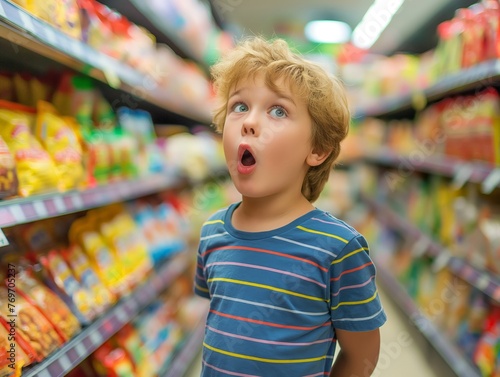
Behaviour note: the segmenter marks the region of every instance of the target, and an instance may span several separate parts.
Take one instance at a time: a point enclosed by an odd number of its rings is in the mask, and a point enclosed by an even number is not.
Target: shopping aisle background
[[[382,288],[379,288],[382,301],[388,317],[387,323],[381,328],[382,344],[378,366],[372,377],[453,377],[456,375],[446,365],[434,349],[411,324],[407,316],[405,316],[385,292]],[[201,352],[191,366],[185,377],[199,377],[201,370]]]

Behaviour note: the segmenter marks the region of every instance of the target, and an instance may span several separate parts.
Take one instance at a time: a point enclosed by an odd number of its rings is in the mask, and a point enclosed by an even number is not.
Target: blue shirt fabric
[[[329,376],[336,345],[335,329],[354,331],[369,331],[380,327],[386,320],[375,283],[375,268],[369,254],[367,242],[355,229],[326,212],[316,209],[304,215],[287,225],[275,230],[260,232],[246,232],[235,229],[231,224],[232,214],[237,207],[238,203],[216,213],[202,225],[195,281],[195,293],[210,300],[210,309],[207,319],[203,349],[202,377],[223,376],[263,376],[268,377]]]

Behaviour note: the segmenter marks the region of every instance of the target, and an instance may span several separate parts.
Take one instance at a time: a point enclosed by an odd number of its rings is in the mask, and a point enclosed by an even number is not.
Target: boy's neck
[[[315,208],[305,197],[301,195],[293,198],[277,198],[273,197],[257,198],[251,198],[243,197],[240,205],[233,214],[232,221],[233,227],[239,230],[251,232],[256,232],[267,231],[279,228],[286,225]]]

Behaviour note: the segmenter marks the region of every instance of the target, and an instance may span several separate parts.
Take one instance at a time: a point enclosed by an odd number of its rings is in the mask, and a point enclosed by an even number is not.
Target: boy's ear
[[[313,150],[309,153],[309,154],[306,160],[306,163],[310,166],[318,166],[324,162],[328,157],[330,155],[331,151],[320,152]]]

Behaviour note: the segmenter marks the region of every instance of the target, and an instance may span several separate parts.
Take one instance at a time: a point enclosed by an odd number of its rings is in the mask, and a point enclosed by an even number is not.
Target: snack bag
[[[17,315],[16,320],[16,338],[22,347],[21,339],[25,340],[29,346],[24,349],[26,353],[34,355],[34,360],[41,361],[62,345],[62,343],[56,331],[46,318],[32,305],[25,299],[21,295],[17,294],[15,298],[15,307],[8,307],[9,299],[9,294],[6,286],[0,288],[0,315],[5,322],[9,323],[10,319],[9,315]]]
[[[93,365],[95,369],[100,376],[113,377],[135,377],[134,368],[132,362],[125,351],[120,348],[113,348],[110,343],[106,343],[94,352],[93,357]]]
[[[107,244],[114,249],[122,265],[123,271],[129,283],[132,287],[136,286],[151,271],[152,267],[149,257],[145,241],[141,238],[136,225],[131,217],[124,212],[123,207],[119,213],[114,214],[110,210],[108,213],[107,209],[99,212],[105,216],[110,212],[110,217],[104,218],[100,224],[100,230]]]
[[[88,218],[83,218],[79,221],[75,221],[70,231],[70,242],[76,244],[80,245],[89,258],[94,269],[98,274],[100,278],[113,295],[120,297],[125,294],[130,293],[123,274],[121,266],[116,256],[108,246],[99,232],[93,229],[91,220]]]
[[[25,351],[25,349],[30,349],[34,358],[34,352],[31,348],[22,338],[17,336],[16,332],[10,324],[0,317],[0,377],[21,377],[22,368],[31,364],[35,360],[28,355]]]
[[[39,281],[35,279],[32,272],[29,269],[20,271],[17,275],[16,284],[16,289],[18,293],[32,305],[38,309],[52,325],[60,337],[63,343],[72,338],[80,329],[80,323],[63,301]]]
[[[96,314],[94,307],[98,305],[92,294],[78,282],[67,263],[57,251],[53,250],[41,257],[40,262],[44,268],[45,278],[50,288],[59,293],[62,298],[72,310],[72,311],[82,324],[89,324],[95,318]]]
[[[43,149],[35,137],[31,134],[27,117],[22,114],[6,110],[0,110],[0,135],[8,145],[15,158],[19,183],[19,192],[21,196],[28,196],[37,193],[57,188],[58,186],[56,169],[54,163],[47,152]]]
[[[1,199],[16,195],[18,191],[18,181],[16,167],[14,158],[4,140],[0,136],[0,199]]]
[[[66,190],[75,188],[82,183],[84,177],[82,149],[77,136],[71,127],[62,118],[58,116],[54,107],[49,103],[42,101],[38,101],[38,111],[35,134],[42,143],[47,151],[51,156],[56,166],[60,188]]]
[[[96,314],[99,315],[106,311],[116,300],[116,298],[104,284],[92,266],[88,257],[82,250],[80,246],[74,244],[62,251],[62,256],[71,269],[75,277],[82,286],[84,288],[91,294],[95,304],[93,308]]]

